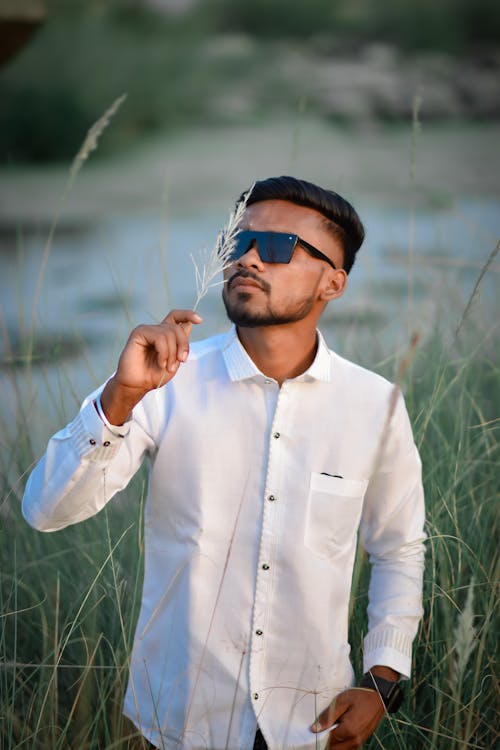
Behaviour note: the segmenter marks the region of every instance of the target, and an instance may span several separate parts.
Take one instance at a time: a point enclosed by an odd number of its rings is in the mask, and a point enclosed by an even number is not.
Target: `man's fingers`
[[[180,364],[186,361],[189,353],[189,336],[193,324],[202,322],[201,318],[194,310],[172,310],[160,324],[146,324],[137,326],[131,333],[125,347],[121,353],[117,371],[118,382],[122,385],[145,393],[158,386],[158,381],[162,384],[166,383],[178,372]]]
[[[191,323],[177,324],[173,329],[177,340],[177,358],[179,362],[185,362],[189,353],[189,338],[192,327]]]
[[[328,750],[335,748],[335,750],[355,750],[361,747],[363,743],[375,730],[384,714],[384,708],[380,698],[375,691],[362,688],[353,688],[345,691],[337,697],[337,709],[342,708],[338,726],[329,733]],[[339,717],[339,709],[336,713]]]
[[[198,324],[202,322],[202,318],[194,310],[172,310],[161,323],[160,326],[174,331],[177,340],[176,345],[176,357],[177,363],[185,362],[189,353],[189,338],[193,324]],[[169,370],[171,371],[172,362],[169,362]]]
[[[202,322],[202,318],[199,314],[192,310],[186,309],[176,309],[169,312],[167,316],[162,320],[162,324],[164,323],[185,324],[189,323],[194,324],[198,324]]]
[[[166,330],[164,336],[167,342],[168,353],[167,360],[167,370],[172,373],[176,371],[179,365],[178,348],[178,343],[177,339],[176,332],[170,328]]]
[[[157,336],[154,340],[153,344],[157,354],[156,359],[158,368],[161,370],[165,370],[167,368],[168,356],[168,346],[166,338],[163,336]]]

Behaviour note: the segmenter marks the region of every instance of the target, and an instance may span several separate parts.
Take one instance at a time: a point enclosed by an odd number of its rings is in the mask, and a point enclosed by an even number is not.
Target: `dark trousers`
[[[267,750],[268,747],[266,742],[259,728],[257,730],[253,747],[253,750]]]
[[[138,731],[131,721],[123,716],[122,737],[122,744],[120,744],[120,750],[157,750],[157,748],[144,738]],[[260,730],[261,729],[257,729],[253,746],[253,750],[268,750],[267,744]]]

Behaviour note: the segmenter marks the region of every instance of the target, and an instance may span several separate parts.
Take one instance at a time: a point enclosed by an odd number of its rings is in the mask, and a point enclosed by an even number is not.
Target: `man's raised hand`
[[[189,338],[193,324],[202,323],[201,317],[192,310],[172,310],[160,324],[152,325],[140,325],[133,330],[120,356],[116,372],[106,385],[101,395],[101,404],[107,419],[111,424],[120,425],[125,421],[133,408],[143,397],[148,392],[169,382],[176,374],[181,363],[186,361],[189,351]]]

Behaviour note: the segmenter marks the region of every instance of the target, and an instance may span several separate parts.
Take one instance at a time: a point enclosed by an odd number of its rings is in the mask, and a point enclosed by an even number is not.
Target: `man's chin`
[[[279,316],[264,312],[257,313],[253,311],[232,308],[225,305],[227,315],[230,321],[238,327],[251,328],[267,327],[287,324],[295,322],[299,319],[295,316],[291,316],[287,315]]]
[[[228,303],[225,297],[223,295],[223,300],[227,316],[231,322],[238,326],[252,328],[275,324],[274,317],[265,312],[261,311],[257,312],[253,310],[246,309],[241,303],[237,306]]]
[[[267,317],[262,317],[243,312],[231,312],[227,311],[227,315],[230,321],[239,327],[254,328],[280,324],[280,322],[273,318],[271,319]]]
[[[240,300],[239,304],[233,304],[228,301],[224,293],[222,297],[228,319],[238,327],[253,328],[282,325],[294,323],[303,319],[309,314],[312,306],[311,300],[307,300],[302,306],[292,312],[283,311],[280,315],[268,309],[252,310],[250,305],[246,306],[244,301]]]

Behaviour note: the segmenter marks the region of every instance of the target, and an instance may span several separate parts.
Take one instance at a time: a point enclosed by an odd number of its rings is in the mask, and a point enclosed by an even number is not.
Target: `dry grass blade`
[[[473,624],[474,618],[473,598],[474,592],[474,579],[473,577],[467,591],[467,595],[465,605],[462,611],[459,615],[457,624],[455,628],[455,641],[454,648],[456,657],[454,677],[455,687],[459,687],[464,677],[466,668],[476,644],[476,631]]]
[[[61,210],[76,177],[83,163],[97,147],[99,138],[127,96],[124,94],[117,98],[98,120],[93,124],[73,161],[65,188],[60,198],[57,210],[51,225],[50,230],[44,248],[33,297],[31,323],[30,343],[28,349],[28,361],[32,355],[33,343],[38,305],[42,284],[55,233],[61,214]]]
[[[236,236],[241,220],[247,204],[247,198],[253,190],[253,185],[237,205],[234,211],[230,213],[227,224],[219,233],[211,251],[201,250],[197,259],[192,253],[191,258],[195,269],[196,297],[192,310],[196,311],[201,301],[210,289],[224,283],[223,279],[219,277],[230,264]],[[156,389],[163,387],[167,373],[165,372],[160,379]]]
[[[227,224],[219,234],[213,248],[209,253],[202,251],[199,260],[192,255],[191,257],[195,270],[196,289],[197,295],[192,309],[196,310],[200,302],[207,293],[209,289],[223,283],[222,279],[215,280],[225,269],[230,264],[236,236],[241,220],[247,204],[247,198],[253,190],[253,185],[230,215]]]
[[[464,322],[471,308],[473,303],[477,296],[481,282],[494,260],[500,250],[500,239],[491,252],[478,277],[468,301],[455,332],[455,339],[457,338]]]
[[[97,148],[98,140],[126,98],[128,94],[121,94],[111,105],[97,121],[90,128],[77,154],[74,159],[70,169],[69,184],[73,182],[81,167],[91,153]]]

